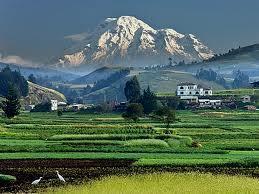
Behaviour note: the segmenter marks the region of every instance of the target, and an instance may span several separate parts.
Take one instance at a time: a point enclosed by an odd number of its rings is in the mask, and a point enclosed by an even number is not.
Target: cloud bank
[[[37,66],[37,64],[36,63],[29,60],[23,58],[19,56],[13,55],[11,55],[5,56],[0,53],[0,62],[10,64],[15,64],[27,66]]]

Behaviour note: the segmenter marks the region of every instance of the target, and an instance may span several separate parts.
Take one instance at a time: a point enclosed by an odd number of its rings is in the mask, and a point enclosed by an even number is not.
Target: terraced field
[[[56,180],[55,170],[60,170],[70,183],[88,178],[108,175],[158,171],[175,171],[179,172],[200,171],[217,173],[244,174],[259,177],[259,113],[242,111],[224,112],[202,111],[195,112],[185,111],[177,112],[178,121],[172,125],[168,133],[163,123],[143,117],[138,123],[128,123],[117,114],[94,115],[71,113],[65,113],[60,117],[55,113],[24,113],[18,117],[11,120],[0,117],[0,173],[16,176],[17,180],[15,184],[0,188],[4,191],[10,192],[36,192],[31,189],[31,181],[40,176],[44,175],[43,186],[49,187]]]
[[[125,122],[119,115],[84,115],[73,113],[65,113],[62,117],[58,117],[55,113],[29,113],[23,114],[19,117],[12,120],[7,120],[1,117],[0,134],[0,159],[39,158],[119,158],[137,159],[136,165],[178,164],[179,165],[206,164],[240,163],[247,164],[258,163],[259,155],[259,113],[255,112],[184,112],[178,112],[179,122],[172,125],[170,134],[166,134],[164,124],[144,117],[138,124]],[[196,146],[192,146],[194,143],[202,145]]]

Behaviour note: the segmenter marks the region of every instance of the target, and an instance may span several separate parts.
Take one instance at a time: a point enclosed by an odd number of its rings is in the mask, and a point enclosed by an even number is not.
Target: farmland
[[[165,134],[165,125],[157,121],[146,118],[141,119],[138,123],[127,122],[122,119],[120,115],[115,114],[103,115],[88,115],[73,113],[65,113],[62,117],[58,117],[55,113],[25,113],[15,119],[9,120],[1,118],[0,135],[1,140],[0,145],[0,159],[6,159],[33,158],[100,158],[125,158],[144,159],[148,158],[157,160],[164,159],[171,160],[174,164],[174,159],[182,160],[184,164],[193,159],[200,159],[205,162],[205,158],[212,158],[222,160],[239,162],[250,159],[258,159],[259,153],[259,146],[258,142],[259,136],[259,113],[238,111],[228,112],[196,112],[180,111],[177,115],[179,121],[171,125],[169,134]],[[196,148],[191,146],[193,141],[201,143],[202,147]]]
[[[94,114],[64,113],[61,117],[54,113],[23,113],[18,117],[10,120],[0,117],[0,147],[1,173],[15,175],[18,181],[24,172],[28,179],[23,182],[28,184],[36,177],[42,175],[52,177],[53,169],[61,169],[64,174],[69,176],[71,181],[78,176],[79,171],[76,167],[85,168],[85,171],[80,168],[80,172],[85,172],[85,176],[99,176],[92,167],[102,168],[102,175],[123,172],[127,173],[131,172],[148,171],[152,169],[186,171],[200,170],[210,172],[219,172],[235,174],[244,174],[258,176],[259,158],[259,113],[242,111],[205,111],[177,111],[177,121],[167,130],[164,123],[148,118],[142,118],[136,123],[126,121],[118,114],[104,114],[100,115]],[[19,169],[19,165],[24,165],[24,170]]]
[[[247,177],[239,176],[233,176],[219,175],[215,176],[211,174],[185,173],[164,173],[162,174],[134,175],[129,177],[121,176],[114,176],[106,178],[96,182],[87,183],[81,186],[67,186],[62,188],[44,191],[47,193],[75,193],[73,194],[86,193],[92,194],[99,193],[109,193],[118,194],[123,193],[127,194],[138,193],[169,193],[214,193],[256,193],[259,188],[258,180]]]

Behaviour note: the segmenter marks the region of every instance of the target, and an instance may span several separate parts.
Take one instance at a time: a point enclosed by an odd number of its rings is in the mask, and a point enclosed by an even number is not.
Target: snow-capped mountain
[[[177,32],[172,29],[162,29],[156,30],[137,18],[130,16],[122,16],[118,18],[108,18],[103,22],[94,30],[86,35],[84,37],[80,42],[69,49],[66,50],[63,56],[58,59],[58,64],[67,67],[87,67],[91,68],[93,66],[98,67],[107,65],[116,66],[144,66],[156,64],[167,64],[169,56],[176,62],[184,60],[187,62],[198,61],[209,58],[213,56],[213,52],[198,39],[194,35],[190,34],[185,35]]]

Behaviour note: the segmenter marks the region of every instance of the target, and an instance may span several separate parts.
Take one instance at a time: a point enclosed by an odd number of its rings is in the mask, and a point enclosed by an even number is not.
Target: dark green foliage
[[[139,120],[139,116],[140,118],[143,114],[143,110],[144,110],[142,105],[138,103],[133,103],[129,104],[127,108],[125,113],[122,114],[122,117],[129,120],[134,120],[132,121],[137,122]]]
[[[6,99],[2,104],[2,108],[5,113],[5,114],[8,118],[12,118],[17,115],[19,115],[20,107],[21,107],[18,95],[16,90],[13,86],[9,86],[8,95],[7,94]]]
[[[130,71],[127,67],[127,69],[123,69],[119,71],[114,73],[107,78],[108,79],[102,80],[97,81],[93,88],[89,91],[92,92],[93,92],[103,88],[107,87],[118,80],[126,76],[130,73]]]
[[[30,111],[32,112],[51,112],[51,103],[49,102],[44,102],[39,104],[38,104],[34,107],[35,108]]]
[[[126,98],[130,103],[138,103],[140,99],[141,95],[141,92],[140,85],[136,76],[134,76],[131,80],[127,81],[125,86],[124,91]]]
[[[213,81],[225,87],[227,86],[226,81],[223,76],[219,74],[211,69],[207,70],[202,68],[198,70],[196,76],[199,79],[207,80],[209,81]]]
[[[160,120],[166,124],[166,128],[169,128],[171,123],[175,122],[176,121],[175,110],[171,109],[168,107],[163,107],[159,108],[156,112],[155,110],[155,118]]]
[[[105,103],[100,104],[89,108],[80,110],[79,113],[80,114],[86,113],[87,114],[100,114],[109,113],[113,111],[112,105],[110,104],[105,102]]]
[[[0,73],[0,95],[5,96],[7,96],[8,92],[8,86],[11,85],[18,90],[17,91],[18,96],[27,96],[29,91],[28,86],[27,80],[22,76],[21,76],[20,72],[15,71],[11,71],[11,70],[7,65]]]
[[[57,113],[58,116],[62,116],[63,114],[62,110],[58,110]]]
[[[250,53],[251,52],[256,52],[259,48],[259,44],[256,44],[252,45],[244,47],[239,47],[236,49],[232,49],[234,48],[230,49],[227,53],[217,55],[217,54],[212,57],[212,58],[205,60],[203,61],[206,62],[210,62],[219,60],[234,59],[235,59],[236,56],[241,55],[246,55]]]
[[[29,81],[36,84],[37,82],[36,77],[32,74],[31,73],[28,77],[28,81]]]
[[[9,175],[0,174],[0,185],[1,183],[4,184],[12,182],[15,182],[16,181],[16,177]]]
[[[151,91],[149,85],[147,89],[143,91],[143,95],[141,97],[140,103],[141,103],[144,109],[144,113],[146,114],[150,114],[152,112],[157,109],[157,104],[156,95],[152,92]]]
[[[167,101],[166,105],[171,108],[173,109],[177,109],[181,101],[179,97],[175,96],[173,97],[171,97],[167,99]]]
[[[233,73],[235,77],[235,78],[232,85],[233,88],[239,88],[248,87],[249,85],[249,76],[239,70],[238,71]]]

